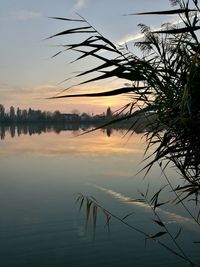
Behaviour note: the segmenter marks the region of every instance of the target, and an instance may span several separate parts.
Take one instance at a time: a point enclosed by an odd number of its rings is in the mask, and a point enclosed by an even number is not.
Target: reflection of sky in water
[[[125,202],[127,196],[138,198],[138,189],[145,190],[150,180],[151,189],[154,193],[166,182],[160,175],[160,170],[155,166],[147,178],[143,180],[143,174],[135,175],[144,165],[140,165],[143,155],[144,145],[140,135],[133,135],[131,139],[122,138],[122,134],[115,132],[109,138],[105,133],[97,132],[77,137],[71,132],[62,131],[59,135],[52,132],[39,135],[35,134],[31,136],[25,135],[15,136],[15,138],[8,137],[0,142],[0,208],[1,212],[0,221],[0,256],[4,267],[20,266],[68,266],[72,267],[95,266],[113,266],[117,267],[126,266],[161,266],[165,266],[162,258],[166,258],[166,265],[177,266],[177,263],[173,257],[169,260],[166,252],[154,245],[144,251],[144,245],[143,238],[129,231],[116,222],[112,222],[111,231],[112,235],[108,237],[104,228],[105,223],[99,214],[99,218],[95,242],[92,241],[92,228],[85,235],[84,218],[83,214],[79,216],[74,202],[78,192],[89,195],[94,195],[104,206],[122,216],[133,210],[138,214],[135,222],[145,229],[159,231],[152,223],[152,217],[146,206],[130,205]],[[176,222],[186,229],[183,243],[186,247],[192,233],[193,227],[185,212],[178,207],[170,209],[160,209],[162,217],[172,227],[172,231],[177,232]],[[167,173],[171,177],[178,176],[172,169]],[[194,245],[190,245],[187,249],[196,253]],[[89,260],[87,254],[91,255]],[[148,264],[150,259],[152,265]],[[155,251],[159,249],[159,253]]]
[[[59,134],[51,133],[39,135],[32,135],[31,138],[27,135],[20,136],[13,139],[8,137],[0,144],[4,147],[4,151],[1,150],[1,154],[12,152],[25,152],[36,153],[49,156],[65,154],[77,154],[99,155],[101,154],[106,155],[112,155],[113,153],[128,154],[134,154],[142,151],[142,144],[140,141],[141,135],[135,135],[127,144],[127,138],[122,139],[122,134],[116,133],[110,138],[104,133],[95,133],[79,136],[74,135],[68,132],[63,131]],[[137,143],[140,142],[140,144]]]
[[[199,232],[200,231],[199,227],[193,228],[196,226],[197,226],[195,221],[191,218],[186,217],[172,212],[167,211],[161,208],[158,208],[156,209],[158,213],[165,216],[169,221],[165,222],[166,223],[177,223],[185,225],[190,228]],[[131,198],[124,195],[118,192],[99,186],[93,185],[100,190],[101,190],[112,196],[122,202],[126,204],[126,205],[130,205],[141,208],[144,212],[151,212],[151,208],[147,203],[138,201],[131,201]]]

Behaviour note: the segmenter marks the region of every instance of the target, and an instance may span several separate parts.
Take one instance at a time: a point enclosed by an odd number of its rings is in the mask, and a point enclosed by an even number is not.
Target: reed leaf
[[[112,96],[124,94],[128,93],[133,92],[139,88],[131,87],[123,87],[125,88],[120,88],[109,91],[102,92],[96,93],[89,93],[81,94],[67,95],[57,96],[49,98],[49,99],[60,98],[78,97],[99,97]]]
[[[157,224],[162,227],[165,227],[164,223],[161,221],[153,219],[153,221]]]
[[[152,235],[148,238],[146,239],[155,239],[167,234],[167,232],[165,231],[161,231],[157,233],[153,235]]]
[[[93,33],[96,31],[92,30],[93,29],[89,26],[84,26],[86,27],[80,27],[66,30],[58,33],[47,38],[48,39],[50,39],[58,36],[65,35],[73,34],[78,33],[78,34],[83,33]]]
[[[80,19],[72,19],[60,17],[48,17],[52,19],[67,21],[76,22],[86,22],[84,20]]]
[[[176,9],[172,10],[158,11],[148,12],[134,13],[128,14],[131,15],[169,15],[180,14],[197,11],[197,9],[189,9],[185,8],[187,9]]]
[[[136,212],[132,212],[128,214],[123,217],[122,220],[125,220],[126,219],[135,213]]]

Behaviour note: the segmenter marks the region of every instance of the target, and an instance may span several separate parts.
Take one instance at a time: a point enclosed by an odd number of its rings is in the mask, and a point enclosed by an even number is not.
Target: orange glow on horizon
[[[48,111],[53,111],[57,110],[68,113],[75,109],[79,110],[81,113],[85,112],[97,114],[104,112],[106,112],[107,107],[111,107],[113,111],[118,109],[122,107],[126,104],[131,101],[130,97],[126,95],[113,96],[107,97],[89,97],[54,99],[46,99],[56,95],[63,91],[64,86],[45,85],[40,86],[30,87],[29,88],[16,90],[16,88],[5,88],[5,90],[2,90],[2,103],[8,110],[10,106],[18,107],[22,109],[28,109],[29,107],[33,109],[38,109]],[[106,83],[106,80],[101,83],[88,84],[80,87],[74,87],[62,93],[62,95],[67,94],[67,95],[74,94],[103,92],[119,88],[124,86],[123,82],[122,82],[116,80]],[[8,91],[10,92],[8,95]]]

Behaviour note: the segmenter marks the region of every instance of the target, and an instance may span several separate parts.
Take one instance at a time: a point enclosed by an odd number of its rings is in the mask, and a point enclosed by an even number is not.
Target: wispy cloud
[[[41,102],[45,102],[45,98],[46,98],[55,94],[59,89],[55,86],[50,85],[46,84],[46,85],[37,86],[23,87],[14,85],[10,85],[4,82],[0,82],[1,103],[8,107],[11,105],[18,105],[24,107],[31,105],[31,104],[36,105],[37,103],[41,105],[42,107],[43,103]]]
[[[21,86],[13,84],[7,84],[3,79],[0,83],[0,87],[1,103],[8,107],[12,105],[15,106],[19,106],[22,108],[26,108],[30,106],[33,108],[37,108],[54,111],[58,109],[65,112],[71,112],[75,107],[81,111],[99,113],[105,111],[108,106],[112,106],[113,110],[118,108],[125,104],[128,100],[124,97],[125,98],[116,97],[108,99],[106,98],[94,98],[84,102],[82,98],[59,99],[50,100],[45,98],[51,97],[55,95],[59,92],[63,90],[63,87],[55,85],[48,84],[28,86]],[[94,91],[106,90],[106,87],[94,86],[89,90],[89,86],[80,88],[73,88],[73,92],[72,90],[71,93],[81,93]]]
[[[76,0],[75,3],[74,7],[72,8],[75,10],[79,10],[83,8],[87,5],[88,1],[89,0]]]
[[[144,34],[140,32],[136,32],[138,33],[130,34],[126,35],[120,39],[117,43],[120,45],[123,45],[130,42],[134,42],[139,40],[143,38],[144,36]],[[182,23],[182,19],[180,19],[176,20],[178,19],[174,20],[168,21],[171,25],[178,25]],[[160,27],[152,27],[151,30],[154,31],[158,31],[162,29],[161,25]]]
[[[134,42],[143,38],[144,36],[144,34],[137,32],[139,33],[125,35],[124,37],[117,42],[119,46],[120,45],[123,45],[130,42]]]

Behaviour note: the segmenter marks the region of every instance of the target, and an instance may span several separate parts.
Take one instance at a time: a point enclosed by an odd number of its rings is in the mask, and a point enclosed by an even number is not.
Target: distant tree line
[[[46,121],[53,122],[58,121],[62,121],[63,117],[62,114],[58,111],[53,112],[37,110],[34,110],[30,108],[26,109],[20,109],[18,106],[16,110],[12,105],[6,113],[5,108],[1,103],[0,106],[0,121],[1,123],[22,122],[36,122],[41,121],[39,122]]]
[[[35,110],[30,108],[26,109],[20,109],[18,106],[15,110],[15,107],[11,106],[10,107],[8,111],[6,111],[4,105],[0,104],[0,122],[1,124],[10,123],[30,123],[34,122],[36,123],[40,122],[49,123],[56,123],[75,122],[100,121],[111,118],[112,116],[112,112],[110,107],[108,107],[106,113],[100,114],[101,115],[96,115],[92,114],[92,116],[85,112],[81,114],[76,109],[76,112],[72,111],[72,113],[61,113],[61,112],[57,110],[53,112],[47,111]]]
[[[114,115],[110,107],[108,107],[106,111],[101,114],[94,114],[90,115],[86,112],[81,113],[77,110],[72,110],[72,113],[62,113],[59,111],[50,112],[48,111],[34,110],[30,108],[26,109],[22,109],[18,108],[16,109],[12,106],[6,111],[4,106],[0,103],[0,140],[4,139],[7,133],[12,137],[19,136],[22,134],[27,134],[31,136],[33,134],[39,134],[48,132],[53,131],[57,133],[64,130],[75,131],[87,131],[93,128],[100,127],[102,131],[106,131],[107,136],[111,135],[113,130],[126,130],[126,131],[131,129],[138,133],[144,132],[144,130],[149,126],[149,120],[154,120],[153,116],[142,117],[141,115],[137,116],[131,120],[120,120],[125,115],[123,114]],[[115,124],[109,122],[116,118],[119,122],[113,123]]]

